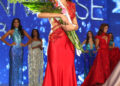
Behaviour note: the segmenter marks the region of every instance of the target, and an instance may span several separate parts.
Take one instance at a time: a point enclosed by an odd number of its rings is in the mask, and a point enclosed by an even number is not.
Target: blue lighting
[[[75,2],[76,6],[76,10],[78,23],[79,27],[78,31],[76,31],[81,42],[82,42],[85,40],[87,32],[90,30],[94,33],[95,36],[97,32],[98,32],[100,24],[104,22],[105,22],[109,23],[111,27],[110,28],[109,32],[113,32],[115,36],[115,45],[118,47],[120,47],[120,29],[118,29],[120,24],[120,16],[115,15],[115,13],[118,14],[120,13],[120,0],[74,0],[72,1]],[[0,37],[4,34],[10,29],[11,25],[12,19],[17,17],[20,18],[23,28],[26,30],[29,35],[31,35],[32,28],[33,29],[38,29],[40,33],[40,37],[41,37],[43,42],[43,46],[44,50],[43,49],[44,57],[44,71],[43,75],[45,75],[45,71],[47,64],[47,54],[48,42],[48,38],[51,26],[48,19],[46,18],[43,19],[37,18],[36,14],[33,14],[23,7],[23,5],[17,4],[16,3],[15,10],[12,9],[14,8],[12,4],[8,5],[7,4],[7,0],[0,0]],[[4,43],[0,41],[0,70],[0,84],[8,84],[9,74],[9,67],[10,69],[9,62],[9,49],[11,48]],[[77,77],[76,75],[77,80],[77,84],[80,85],[84,80],[84,59],[82,54],[79,58],[76,54],[75,56],[75,63],[76,71]],[[25,47],[24,50],[24,57],[23,62],[24,60],[23,67],[23,80],[22,84],[28,84],[28,47]],[[12,41],[9,35],[9,37],[5,39],[11,43]],[[24,44],[27,40],[27,39],[26,36],[23,40]],[[109,8],[110,7],[110,11],[108,11],[108,6]],[[13,15],[13,10],[16,13],[14,14]],[[115,25],[117,27],[115,27],[111,25]],[[108,4],[111,3],[110,6]],[[108,18],[109,16],[111,18]],[[109,3],[108,2],[106,1],[109,1]],[[114,15],[112,16],[109,15]],[[112,4],[114,5],[111,5]]]
[[[116,4],[112,11],[112,13],[120,13],[120,0],[111,0]]]

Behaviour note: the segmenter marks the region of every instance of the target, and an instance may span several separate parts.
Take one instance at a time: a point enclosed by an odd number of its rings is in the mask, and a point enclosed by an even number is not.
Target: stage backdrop
[[[81,42],[86,38],[86,34],[89,30],[93,31],[94,35],[96,35],[96,33],[98,30],[101,23],[109,23],[110,25],[109,32],[112,32],[115,36],[115,44],[120,47],[120,6],[120,0],[73,0],[74,3],[76,3],[76,14],[79,26],[79,27],[78,31],[76,31],[78,35]],[[4,34],[10,29],[12,20],[14,18],[20,18],[23,27],[31,36],[31,30],[34,29],[38,29],[40,33],[40,37],[41,37],[43,41],[44,53],[44,71],[45,71],[47,63],[47,51],[48,41],[48,37],[50,30],[50,25],[48,19],[43,19],[37,18],[36,14],[33,14],[25,8],[24,7],[23,5],[18,3],[16,4],[11,4],[6,0],[0,0],[0,37]],[[10,47],[5,44],[1,41],[0,42],[0,85],[6,84],[6,85],[8,84],[9,74],[9,51]],[[84,58],[82,55],[81,57],[75,56],[75,64],[76,68],[77,80],[78,85],[79,85],[83,82],[84,78]],[[24,59],[23,74],[24,72],[23,79],[23,84],[28,84],[28,61],[27,63],[28,57],[28,49],[26,46],[24,49]],[[9,36],[6,40],[10,42],[13,42]],[[26,36],[23,41],[25,43],[27,40]]]

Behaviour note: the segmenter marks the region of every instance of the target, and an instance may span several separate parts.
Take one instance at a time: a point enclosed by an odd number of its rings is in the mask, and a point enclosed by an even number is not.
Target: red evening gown
[[[43,86],[77,86],[76,76],[75,69],[74,60],[75,54],[75,50],[73,45],[66,34],[64,30],[61,27],[52,32],[49,38],[48,53],[48,57],[47,66],[44,79],[43,84]],[[75,4],[71,3],[73,2],[68,2],[68,10],[71,18],[72,20],[75,16]],[[58,23],[59,25],[60,23],[56,20],[54,21]]]
[[[103,33],[99,36],[96,36],[97,39],[99,39],[99,49],[96,57],[94,61],[93,66],[92,66],[90,71],[88,75],[81,86],[98,86],[95,84],[102,84],[106,81],[110,74],[110,65],[109,50],[109,40],[110,42],[109,37],[107,34]],[[107,42],[104,38],[103,40],[103,36],[107,36],[108,38]]]
[[[110,60],[111,72],[112,72],[120,60],[120,52],[119,48],[115,47],[115,48],[109,50],[110,56]]]

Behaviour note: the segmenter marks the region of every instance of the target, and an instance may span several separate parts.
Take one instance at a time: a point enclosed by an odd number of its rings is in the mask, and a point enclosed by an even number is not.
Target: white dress
[[[29,76],[29,86],[42,86],[43,80],[43,51],[39,48],[32,49],[32,47],[35,47],[41,44],[41,41],[33,41],[29,46],[28,62],[29,74],[28,72]]]
[[[112,73],[108,79],[103,86],[120,86],[120,60]]]

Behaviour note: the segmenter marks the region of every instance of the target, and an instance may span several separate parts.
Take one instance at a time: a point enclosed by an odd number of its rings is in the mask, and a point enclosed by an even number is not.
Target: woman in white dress
[[[39,37],[39,33],[37,29],[33,29],[32,32],[31,36],[32,38],[32,42],[29,46],[29,52],[28,59],[29,73],[29,86],[42,86],[43,80],[43,54],[42,41]]]
[[[105,86],[120,86],[120,60],[112,73],[108,79],[105,83],[105,84],[102,85]]]

